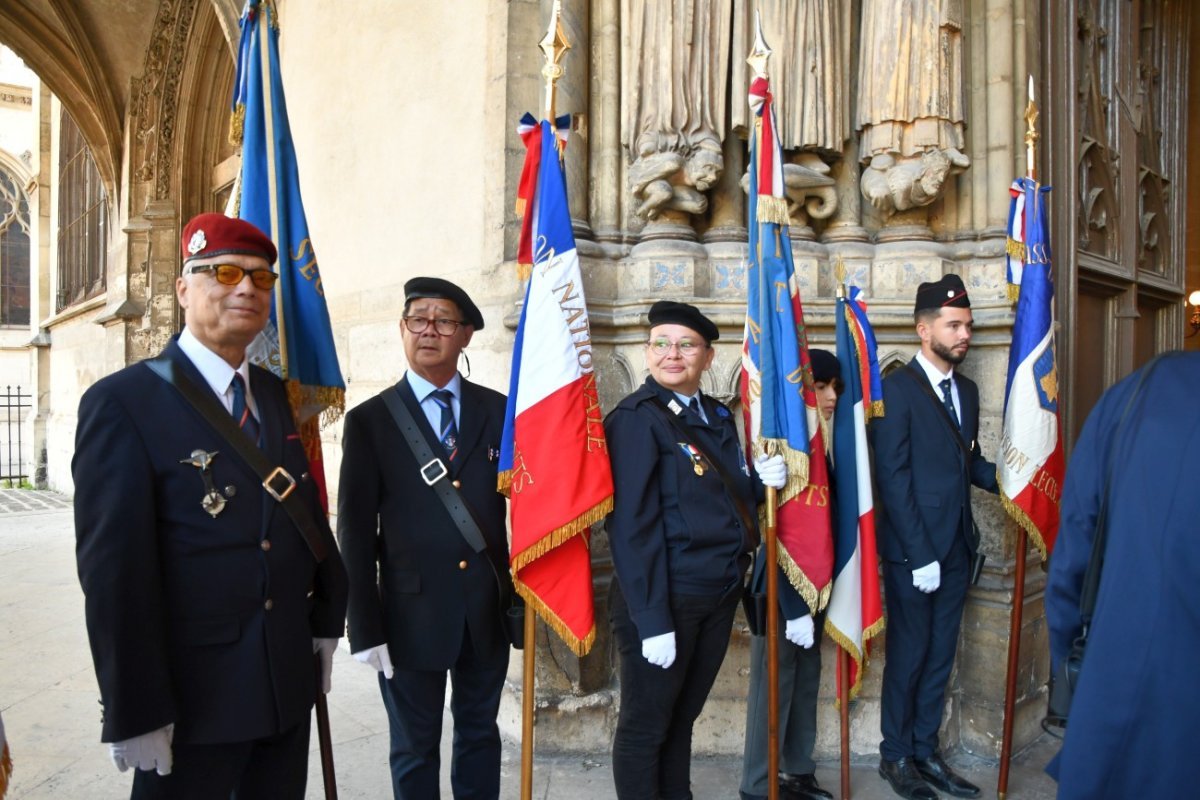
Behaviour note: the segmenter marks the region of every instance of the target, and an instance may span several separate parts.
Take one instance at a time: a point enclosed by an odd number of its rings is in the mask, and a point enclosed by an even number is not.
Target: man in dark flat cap
[[[333,652],[345,626],[346,575],[311,476],[282,381],[246,361],[246,349],[269,320],[277,248],[251,223],[210,212],[193,219],[182,229],[183,270],[175,285],[186,327],[157,358],[128,367],[95,383],[81,398],[73,462],[78,571],[85,598],[87,627],[104,710],[102,735],[119,770],[134,768],[133,798],[305,798],[312,708],[317,691],[328,692]],[[323,673],[318,682],[313,666],[313,653],[321,652]]]
[[[883,566],[887,608],[886,658],[882,688],[880,773],[899,796],[916,800],[937,800],[935,789],[960,797],[978,797],[979,789],[954,773],[939,754],[938,739],[946,688],[953,664],[965,598],[979,541],[972,515],[970,485],[997,492],[996,467],[982,457],[977,441],[979,402],[977,385],[955,371],[969,350],[973,320],[968,295],[961,279],[952,274],[918,287],[914,316],[921,349],[910,363],[883,379],[888,413],[872,424],[876,477],[881,503],[878,544]]]
[[[409,369],[398,383],[346,413],[339,490],[338,534],[350,577],[349,637],[354,658],[377,669],[390,726],[390,759],[394,796],[408,800],[439,799],[439,749],[447,673],[451,682],[454,725],[451,782],[455,798],[494,798],[498,797],[501,745],[496,719],[511,648],[501,618],[511,594],[506,533],[506,500],[497,490],[497,468],[506,401],[502,394],[467,381],[457,370],[460,355],[485,320],[465,291],[443,278],[419,277],[405,283],[405,304],[400,329]]]

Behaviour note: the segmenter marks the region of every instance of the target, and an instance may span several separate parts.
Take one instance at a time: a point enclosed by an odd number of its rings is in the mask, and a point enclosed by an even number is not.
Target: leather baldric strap
[[[326,557],[326,549],[314,520],[299,495],[295,492],[296,480],[283,466],[273,466],[266,456],[239,427],[211,390],[201,389],[179,370],[171,359],[160,356],[143,362],[155,373],[179,392],[182,396],[218,434],[241,460],[245,462],[259,478],[265,492],[282,506],[300,533],[316,561],[320,564]]]
[[[748,535],[753,540],[757,532],[757,526],[740,496],[731,477],[721,464],[704,445],[695,436],[658,396],[654,396],[650,398],[651,405],[683,436],[685,442],[693,446],[709,463],[723,483],[727,494],[733,504]]]

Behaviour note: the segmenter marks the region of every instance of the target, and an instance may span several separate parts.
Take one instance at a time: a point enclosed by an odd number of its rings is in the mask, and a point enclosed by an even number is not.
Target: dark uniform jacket
[[[475,554],[432,489],[423,480],[414,454],[379,394],[346,413],[338,509],[338,533],[350,578],[349,636],[352,651],[357,652],[386,643],[394,666],[403,669],[435,671],[452,668],[458,657],[466,624],[473,646],[481,658],[502,658],[510,647],[502,626],[496,574],[505,582],[505,597],[510,590],[506,528],[506,499],[497,490],[498,457],[506,403],[504,395],[462,379],[457,457],[447,465],[451,473],[444,480],[458,481],[462,499],[472,511],[488,546],[486,554]],[[445,453],[406,379],[385,391],[398,391],[426,438],[434,455]]]
[[[614,479],[614,508],[606,524],[615,570],[632,618],[642,639],[673,631],[669,599],[671,594],[709,595],[722,593],[741,581],[749,561],[748,553],[758,544],[758,529],[746,531],[717,471],[707,466],[699,476],[679,432],[649,400],[657,395],[663,403],[678,402],[674,394],[648,377],[644,385],[621,401],[606,418],[605,426]],[[708,423],[687,410],[677,416],[686,424],[693,439],[702,442],[730,475],[746,509],[753,515],[757,496],[731,411],[706,395],[702,399]]]
[[[309,715],[316,693],[312,637],[341,637],[346,609],[346,574],[317,496],[281,381],[267,371],[251,366],[249,383],[261,417],[263,449],[269,460],[290,471],[326,545],[327,557],[319,566],[286,511],[265,493],[258,478],[180,394],[144,364],[135,364],[97,382],[81,398],[73,469],[78,571],[85,597],[87,627],[104,710],[102,741],[117,742],[175,723],[174,741],[196,744],[239,742],[269,736],[295,726]],[[214,518],[200,506],[206,489],[199,470],[187,461],[195,449],[218,453],[210,466],[214,486],[225,495],[225,508]],[[163,352],[195,385],[208,392],[208,384],[173,340]]]
[[[880,498],[879,555],[890,562],[909,564],[913,570],[944,558],[961,530],[972,555],[978,547],[970,500],[971,483],[994,493],[998,491],[995,465],[982,457],[978,442],[979,395],[976,384],[956,371],[954,377],[960,399],[961,437],[970,452],[969,460],[956,440],[945,406],[924,391],[918,381],[929,386],[928,378],[915,358],[907,367],[895,370],[884,379],[883,390],[888,412],[872,424],[875,476]]]

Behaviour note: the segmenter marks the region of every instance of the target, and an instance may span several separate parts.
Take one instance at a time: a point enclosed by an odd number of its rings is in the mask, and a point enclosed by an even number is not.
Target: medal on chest
[[[202,479],[205,492],[200,502],[201,506],[211,517],[216,518],[224,508],[226,504],[225,496],[216,489],[214,484],[211,469],[211,465],[219,451],[208,452],[202,449],[194,449],[188,458],[180,459],[179,463],[190,465],[197,468]]]
[[[690,443],[679,442],[678,445],[691,462],[694,473],[698,476],[704,476],[706,467],[704,459],[700,452]]]

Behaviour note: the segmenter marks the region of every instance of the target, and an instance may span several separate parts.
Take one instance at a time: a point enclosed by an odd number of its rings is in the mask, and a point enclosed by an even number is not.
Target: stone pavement
[[[131,775],[117,772],[99,741],[100,709],[83,621],[83,600],[75,574],[71,506],[68,498],[48,492],[0,489],[0,704],[15,764],[11,799],[127,798]],[[343,651],[337,653],[329,703],[340,799],[389,798],[387,723],[374,675]],[[535,760],[533,796],[540,799],[614,799],[609,752],[569,755],[538,755]],[[1040,770],[1055,750],[1054,742],[1043,739],[1016,757],[1010,775],[1008,797],[1014,800],[1048,800],[1054,796],[1054,784]],[[693,789],[697,800],[736,800],[741,770],[740,757],[696,756],[693,767]],[[864,761],[852,769],[853,797],[863,800],[895,798],[876,774],[874,762]],[[984,797],[995,797],[996,764],[960,754],[951,761],[985,790]],[[508,800],[519,797],[520,751],[517,742],[505,742],[502,767],[502,797]],[[323,797],[318,759],[311,758],[308,799]],[[449,797],[449,716],[443,741],[443,797]],[[838,786],[837,764],[824,762],[817,773],[826,788]]]

